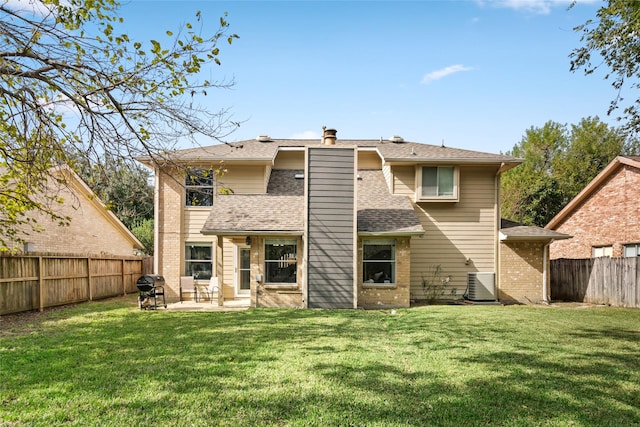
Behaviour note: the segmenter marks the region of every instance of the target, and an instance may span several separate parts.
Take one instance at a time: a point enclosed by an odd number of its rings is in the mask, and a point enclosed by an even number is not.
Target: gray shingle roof
[[[203,227],[202,232],[206,234],[251,234],[251,232],[293,232],[301,234],[304,228],[303,222],[304,202],[304,196],[286,195],[260,194],[256,195],[221,195],[216,200],[209,216]]]
[[[501,227],[500,232],[502,240],[550,240],[548,239],[561,240],[571,238],[572,236],[535,226],[527,226],[505,219],[501,219]]]
[[[386,161],[410,162],[421,161],[462,161],[521,163],[520,159],[504,155],[411,142],[394,143],[387,140],[342,140],[338,139],[335,146],[352,146],[376,148]],[[316,146],[321,144],[320,140],[277,139],[266,142],[262,142],[255,140],[248,140],[227,144],[223,144],[180,150],[173,153],[171,157],[177,161],[245,161],[249,160],[260,161],[269,161],[273,159],[280,147],[295,147]]]
[[[263,233],[302,233],[304,228],[304,183],[302,179],[295,179],[294,174],[303,172],[298,170],[272,170],[267,194],[247,195],[222,195],[218,197],[202,230],[206,234],[240,234]],[[390,194],[380,170],[370,171],[359,171],[357,213],[359,233],[407,235],[425,233],[408,198]]]
[[[360,170],[358,184],[358,233],[365,233],[424,234],[424,229],[407,196],[392,195],[388,189],[382,171],[376,170]]]

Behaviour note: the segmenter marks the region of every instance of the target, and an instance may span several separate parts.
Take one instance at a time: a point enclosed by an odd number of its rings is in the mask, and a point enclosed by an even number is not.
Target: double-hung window
[[[420,166],[418,170],[417,184],[417,190],[416,201],[458,201],[458,190],[459,170],[454,166]]]
[[[213,206],[214,182],[214,175],[212,169],[194,169],[196,168],[188,170],[185,183],[186,193],[186,206]]]
[[[209,280],[212,275],[212,245],[209,243],[186,243],[185,248],[185,276],[192,276],[198,280]]]
[[[604,246],[600,247],[593,247],[592,250],[592,256],[593,258],[602,257],[612,257],[613,253],[613,247],[611,246]]]
[[[365,284],[391,284],[395,283],[396,277],[396,243],[394,239],[372,239],[363,241],[363,280]]]
[[[297,284],[297,241],[294,239],[265,239],[265,284]]]
[[[623,256],[626,257],[633,257],[640,256],[640,243],[636,244],[628,244],[624,245],[623,250]]]

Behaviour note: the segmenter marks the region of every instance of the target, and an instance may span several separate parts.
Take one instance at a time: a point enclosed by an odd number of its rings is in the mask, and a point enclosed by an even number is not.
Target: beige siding
[[[273,168],[281,170],[304,170],[304,161],[305,153],[302,149],[302,151],[279,151],[275,159]]]
[[[383,175],[387,184],[389,191],[393,193],[394,192],[393,187],[393,179],[391,171],[391,166],[385,164],[382,168]]]
[[[238,244],[244,243],[244,239],[234,238],[236,239],[227,238],[223,238],[223,260],[222,264],[223,268],[223,274],[222,289],[225,301],[226,300],[234,299],[235,295],[235,290],[234,286],[235,282],[235,275],[234,262],[235,252]]]
[[[266,193],[267,191],[268,185],[272,171],[273,168],[269,165],[270,166],[266,166],[265,172],[263,180],[263,189],[262,193]]]
[[[357,169],[367,169],[369,170],[374,169],[379,170],[382,166],[381,158],[376,151],[358,151],[357,156]]]
[[[202,229],[211,211],[212,207],[183,207],[184,211],[183,215],[184,223],[183,230],[186,240],[195,241],[210,240],[210,236],[202,236],[200,232]]]
[[[392,175],[391,176],[393,180],[393,194],[406,195],[414,199],[415,195],[415,180],[416,168],[412,164],[411,166],[393,166],[391,171]]]
[[[262,194],[266,192],[265,184],[266,167],[263,165],[254,166],[234,165],[227,165],[227,172],[219,181],[222,186],[228,188],[236,194]]]
[[[417,299],[422,293],[422,276],[427,274],[435,265],[440,265],[444,276],[450,276],[451,287],[456,288],[458,297],[466,290],[467,272],[495,272],[496,242],[495,168],[485,167],[460,167],[460,201],[449,203],[418,203],[415,208],[426,232],[424,236],[411,239],[411,270],[412,296]],[[405,170],[400,176],[407,180]]]

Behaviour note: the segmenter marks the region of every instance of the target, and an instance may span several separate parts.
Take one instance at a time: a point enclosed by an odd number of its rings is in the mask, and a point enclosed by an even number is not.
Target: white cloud
[[[2,0],[2,6],[6,7],[11,10],[20,13],[29,13],[35,15],[44,17],[45,16],[51,14],[54,9],[53,6],[46,5],[39,1],[25,0]],[[62,4],[66,4],[69,2],[63,1]]]
[[[309,130],[294,134],[289,138],[292,139],[319,139],[321,135],[317,132]]]
[[[438,80],[448,76],[459,72],[463,72],[472,70],[474,68],[463,66],[465,65],[458,64],[449,66],[426,74],[423,78],[421,82],[423,84],[428,84],[436,80]]]
[[[550,14],[552,9],[556,7],[566,8],[575,0],[494,0],[490,1],[484,0],[475,0],[479,5],[500,8],[508,8],[513,10],[545,15]],[[577,0],[576,3],[594,3],[600,0]]]

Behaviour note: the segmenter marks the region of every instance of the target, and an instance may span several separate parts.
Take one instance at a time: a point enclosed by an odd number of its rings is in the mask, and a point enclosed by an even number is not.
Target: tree
[[[83,179],[106,205],[124,224],[129,229],[147,219],[153,219],[154,211],[154,204],[153,187],[149,184],[150,174],[149,170],[139,165],[128,165],[120,158],[116,158],[107,154],[101,165],[86,165],[80,168],[79,173]]]
[[[523,164],[506,172],[501,179],[502,214],[506,218],[529,225],[544,226],[608,164],[618,155],[634,153],[638,147],[637,140],[626,137],[622,130],[611,127],[596,117],[589,117],[581,120],[579,124],[568,126],[549,121],[541,128],[530,127],[521,140],[508,154],[525,159]]]
[[[549,120],[542,128],[528,128],[520,143],[515,145],[512,151],[506,154],[524,159],[523,163],[518,167],[506,172],[501,178],[502,216],[529,225],[545,225],[540,223],[540,216],[545,217],[551,213],[533,214],[532,201],[545,199],[538,192],[546,193],[553,185],[553,176],[558,156],[566,147],[568,138],[567,126]],[[553,195],[553,200],[557,199],[559,195],[557,193]],[[540,207],[547,204],[534,203]]]
[[[623,103],[623,89],[625,85],[629,86],[632,93],[640,88],[640,60],[640,2],[625,0],[608,0],[605,5],[598,9],[595,20],[589,20],[573,29],[581,34],[582,46],[575,49],[569,56],[571,60],[571,71],[582,70],[587,76],[602,68],[609,68],[604,78],[612,80],[612,86],[616,90],[616,94],[610,104],[608,114],[619,108]],[[623,112],[623,117],[627,122],[623,129],[636,134],[640,131],[640,112],[639,108],[640,98],[628,103]]]
[[[569,135],[568,146],[560,153],[554,168],[554,174],[561,179],[564,190],[570,199],[576,195],[605,167],[618,155],[635,153],[637,149],[637,140],[630,137],[626,137],[624,132],[617,128],[612,127],[596,118],[584,118],[577,124],[571,125],[571,131]]]
[[[143,244],[145,253],[149,255],[154,255],[154,222],[153,217],[149,219],[144,219],[133,225],[131,229],[132,233]]]
[[[197,28],[189,23],[147,42],[129,40],[129,36],[116,30],[122,19],[117,15],[119,4],[114,0],[49,0],[14,2],[0,1],[0,226],[7,235],[17,238],[24,227],[34,227],[27,213],[35,209],[57,220],[56,204],[60,202],[55,195],[47,195],[48,201],[43,203],[36,195],[43,192],[52,167],[65,162],[77,170],[77,158],[88,164],[100,164],[105,154],[131,164],[134,156],[145,155],[158,162],[165,161],[163,154],[174,148],[177,141],[190,141],[196,144],[199,138],[222,141],[238,124],[231,121],[226,110],[210,112],[197,102],[212,88],[228,88],[234,82],[199,80],[199,74],[209,64],[220,64],[220,40],[230,44],[239,36],[229,33],[229,24],[223,16],[211,32],[203,24],[201,14],[196,12]],[[0,235],[0,250],[6,249],[6,242]]]

